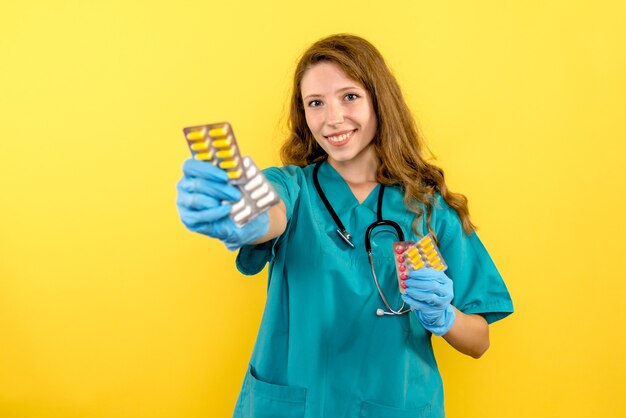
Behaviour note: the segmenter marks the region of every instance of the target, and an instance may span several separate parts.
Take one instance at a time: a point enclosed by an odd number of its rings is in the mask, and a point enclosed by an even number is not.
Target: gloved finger
[[[183,163],[182,169],[185,176],[192,177],[203,178],[203,179],[226,183],[228,181],[228,177],[225,171],[220,169],[212,164],[204,161],[201,161],[191,158]]]
[[[414,290],[426,292],[431,292],[440,295],[454,294],[453,281],[449,279],[445,280],[447,281],[440,282],[434,279],[429,281],[430,280],[418,280],[410,278],[403,282],[408,286],[406,287]]]
[[[228,233],[222,229],[215,226],[222,221],[206,223],[199,224],[190,229],[194,232],[200,233],[219,240],[224,241],[224,239],[228,238]]]
[[[425,292],[411,291],[407,290],[404,296],[405,296],[411,300],[412,306],[425,305],[429,307],[433,306],[433,302],[436,300],[437,296],[431,293]]]
[[[435,280],[428,280],[411,278],[411,275],[407,280],[404,281],[408,290],[408,288],[415,289],[421,291],[434,291],[442,286],[441,284]]]
[[[176,202],[179,207],[183,207],[189,209],[196,210],[200,210],[211,209],[217,207],[221,205],[221,201],[209,196],[203,194],[195,193],[191,193],[184,191],[180,190],[178,193]]]
[[[424,304],[431,307],[444,307],[448,305],[452,299],[451,295],[443,294],[445,295],[438,294],[431,292],[424,292],[406,288],[406,295],[414,301],[418,303]]]
[[[241,192],[235,187],[227,183],[216,182],[211,180],[207,180],[202,178],[190,177],[184,176],[178,183],[177,188],[179,192],[197,193],[202,194],[224,201],[238,201],[241,197]]]
[[[440,311],[435,315],[431,314],[421,311],[417,311],[417,315],[422,323],[431,327],[436,327],[444,325],[446,321],[445,311]]]
[[[434,321],[439,316],[443,310],[442,308],[435,308],[425,303],[417,301],[406,294],[401,295],[402,300],[407,304],[412,307],[415,312],[419,313],[422,317],[426,318],[430,322]]]
[[[441,292],[436,291],[434,292],[425,292],[412,289],[411,290],[407,289],[407,293],[413,298],[418,301],[429,304],[431,306],[445,306],[449,304],[453,298],[453,293],[445,291]]]
[[[449,279],[445,273],[441,271],[431,268],[427,267],[425,268],[421,268],[417,270],[413,270],[409,273],[409,277],[413,279],[420,280],[435,280],[439,282],[444,282]]]
[[[443,309],[437,309],[435,310],[431,308],[420,306],[413,309],[424,322],[432,324],[439,320],[442,315],[444,311]]]
[[[225,242],[225,244],[226,248],[230,251],[235,251],[242,247],[245,244],[238,242]]]
[[[225,204],[214,208],[203,210],[191,210],[184,207],[178,207],[180,217],[184,225],[191,229],[192,228],[196,228],[203,224],[213,223],[228,216],[231,209],[231,205]]]
[[[208,234],[213,237],[217,238],[225,242],[228,241],[233,241],[237,240],[237,235],[240,229],[236,226],[230,217],[225,217],[218,221],[211,224]]]

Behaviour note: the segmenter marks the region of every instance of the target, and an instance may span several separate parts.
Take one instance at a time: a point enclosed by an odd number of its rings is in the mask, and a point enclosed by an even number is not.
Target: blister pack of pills
[[[246,182],[244,174],[242,158],[236,142],[235,136],[229,123],[217,123],[212,124],[189,127],[183,129],[184,134],[191,152],[194,158],[200,160],[209,162],[226,171],[230,184],[241,184]]]
[[[229,215],[235,224],[240,227],[278,203],[280,199],[274,189],[259,169],[249,157],[242,157],[232,128],[228,122],[187,127],[182,129],[193,157],[199,160],[213,164],[226,172],[229,179],[229,183],[235,185],[242,192],[242,198],[234,204]]]
[[[402,294],[406,293],[406,285],[404,282],[408,277],[409,272],[415,270],[427,267],[442,271],[447,270],[447,265],[443,258],[432,234],[428,234],[417,242],[411,241],[401,241],[393,243],[393,249],[399,288]]]

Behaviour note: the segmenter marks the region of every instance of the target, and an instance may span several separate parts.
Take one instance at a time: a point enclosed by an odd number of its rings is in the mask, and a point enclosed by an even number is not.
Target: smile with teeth
[[[353,133],[357,130],[351,130],[353,131],[346,132],[339,135],[327,136],[326,138],[329,142],[334,143],[340,143],[345,141],[353,135]]]

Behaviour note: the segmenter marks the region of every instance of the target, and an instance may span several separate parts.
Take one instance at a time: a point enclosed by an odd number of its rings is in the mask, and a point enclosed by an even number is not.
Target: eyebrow
[[[357,86],[348,86],[337,90],[335,93],[339,93],[350,90],[358,90],[363,91],[363,88],[361,88]],[[303,98],[303,100],[306,100],[310,98],[321,97],[323,97],[323,95],[319,94],[310,94]]]

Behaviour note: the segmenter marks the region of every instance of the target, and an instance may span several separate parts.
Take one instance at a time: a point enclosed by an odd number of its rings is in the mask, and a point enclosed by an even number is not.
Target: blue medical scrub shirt
[[[356,248],[352,249],[338,236],[335,223],[318,196],[312,181],[313,166],[273,168],[265,170],[266,177],[275,187],[286,207],[288,223],[285,232],[278,238],[265,244],[243,247],[237,257],[237,267],[245,275],[257,274],[270,262],[267,301],[255,347],[233,417],[275,418],[290,417],[322,418],[443,418],[443,387],[431,344],[431,334],[422,327],[415,314],[396,316],[376,316],[377,308],[385,308],[376,289],[364,244],[365,230],[375,219],[379,184],[360,205],[343,178],[326,162],[319,169],[319,181],[331,204],[353,238]],[[454,282],[454,306],[466,314],[481,314],[491,323],[506,316],[513,311],[511,299],[502,278],[476,234],[466,235],[455,211],[438,195],[430,224],[438,237],[440,250],[448,266],[446,273]],[[376,271],[385,294],[394,310],[402,305],[396,277],[392,246],[397,237],[391,229],[376,229],[372,242]],[[397,187],[385,187],[383,217],[397,222],[402,228],[407,240],[419,240],[410,227],[415,215],[405,208],[402,191]],[[426,223],[422,220],[420,233],[424,235]]]

